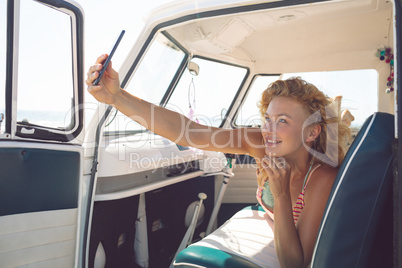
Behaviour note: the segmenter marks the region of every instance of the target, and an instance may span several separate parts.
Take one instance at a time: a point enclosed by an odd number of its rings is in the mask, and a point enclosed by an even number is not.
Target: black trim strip
[[[5,107],[5,133],[11,134],[12,116],[12,103],[13,81],[13,65],[14,43],[14,38],[13,40],[14,32],[14,0],[7,0],[7,22],[6,47],[7,45],[6,52],[6,67],[5,100],[6,100]]]
[[[401,109],[402,101],[401,87],[402,79],[402,58],[399,56],[402,51],[401,41],[402,21],[402,0],[395,1],[395,20],[396,34],[395,38],[396,42],[396,46],[394,49],[394,54],[397,58],[396,62],[397,66],[396,70],[398,70],[397,74],[397,81],[395,94],[397,94],[397,105],[399,106],[397,110],[397,123],[396,127],[398,135],[397,143],[394,150],[394,162],[393,191],[393,208],[394,212],[393,229],[394,227],[393,251],[394,267],[397,268],[402,267],[402,143],[401,139],[402,129],[402,113]]]
[[[184,57],[178,69],[178,70],[172,80],[160,102],[159,106],[165,106],[169,100],[174,91],[175,87],[177,84],[180,78],[185,71],[187,66],[188,58],[188,56],[187,56],[185,57]]]
[[[185,54],[185,56],[182,61],[177,71],[160,102],[159,106],[165,106],[170,98],[174,90],[174,89],[180,78],[185,71],[187,67],[187,63],[189,59],[189,52],[182,46],[169,34],[165,31],[161,33],[169,40],[181,49]]]

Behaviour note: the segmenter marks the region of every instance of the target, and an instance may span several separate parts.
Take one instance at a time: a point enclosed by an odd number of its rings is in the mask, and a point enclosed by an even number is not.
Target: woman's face
[[[304,148],[303,143],[303,124],[308,117],[308,113],[301,103],[289,97],[278,96],[273,98],[269,105],[265,114],[265,121],[261,130],[264,142],[266,155],[274,156],[285,156]]]

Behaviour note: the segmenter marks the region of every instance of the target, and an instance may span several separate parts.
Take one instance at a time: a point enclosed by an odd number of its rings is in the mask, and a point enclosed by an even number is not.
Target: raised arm
[[[257,128],[223,129],[206,126],[199,124],[178,113],[150,103],[135,96],[120,88],[119,77],[118,73],[109,65],[101,81],[97,86],[93,85],[93,81],[97,78],[107,55],[102,55],[97,60],[96,64],[90,67],[86,82],[88,86],[88,92],[92,94],[98,101],[112,105],[121,112],[153,132],[183,146],[190,146],[204,150],[219,151],[227,153],[249,154],[255,156],[263,151],[261,131]]]

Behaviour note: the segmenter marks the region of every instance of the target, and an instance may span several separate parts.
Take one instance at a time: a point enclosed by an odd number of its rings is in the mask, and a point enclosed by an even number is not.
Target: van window
[[[18,92],[17,121],[25,123],[58,129],[66,129],[72,122],[72,118],[71,111],[74,94],[73,77],[71,27],[70,16],[66,14],[33,1],[21,0],[19,48],[18,77]]]
[[[159,105],[164,95],[185,57],[185,53],[178,48],[178,47],[162,34],[158,34],[157,38],[152,43],[130,81],[125,90],[132,93],[136,96],[149,102]],[[140,131],[145,129],[143,127],[115,109],[113,119],[108,123],[106,125],[105,132],[121,132]]]
[[[347,71],[316,72],[300,73],[286,73],[281,76],[256,76],[245,101],[239,113],[235,122],[239,126],[256,126],[261,125],[261,117],[258,110],[257,103],[260,99],[262,93],[270,83],[278,79],[287,79],[291,77],[300,77],[308,82],[313,84],[320,90],[329,97],[333,98],[337,96],[342,96],[341,110],[347,109],[351,112],[355,119],[351,125],[351,129],[359,129],[370,115],[378,110],[378,73],[374,70],[351,70]]]
[[[187,116],[191,119],[205,125],[219,127],[221,124],[231,104],[247,73],[247,69],[214,61],[199,58],[195,58],[191,61],[199,66],[199,74],[195,76],[186,71],[181,78],[168,103],[167,108],[174,110]]]
[[[7,22],[6,20],[7,16],[6,12],[7,10],[6,6],[7,1],[0,1],[0,134],[4,133],[5,127],[5,86],[6,64],[6,28]]]
[[[248,91],[246,98],[238,114],[236,119],[235,124],[239,126],[249,126],[249,127],[253,126],[255,127],[261,125],[261,116],[258,109],[257,105],[261,98],[263,91],[267,88],[269,84],[279,79],[279,75],[257,75],[254,79],[250,88]]]
[[[332,98],[338,96],[342,96],[341,110],[347,109],[351,112],[355,119],[351,124],[351,127],[359,129],[370,115],[377,111],[378,111],[378,74],[376,70],[349,70],[347,71],[313,72],[305,73],[289,73],[283,75],[282,79],[286,79],[290,77],[300,77],[308,82],[314,84],[319,89],[324,92],[327,96]]]

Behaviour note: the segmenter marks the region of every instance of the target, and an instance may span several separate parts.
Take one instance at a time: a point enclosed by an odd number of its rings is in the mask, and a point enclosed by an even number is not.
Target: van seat
[[[249,206],[239,211],[227,221],[219,228],[202,240],[192,245],[180,252],[176,259],[175,267],[206,267],[210,268],[215,267],[261,267],[268,260],[277,262],[273,240],[273,233],[271,228],[269,228],[268,223],[264,218],[265,212],[260,206]],[[197,264],[199,266],[191,266],[191,263]],[[273,267],[280,267],[278,263]]]
[[[386,113],[377,112],[368,118],[351,145],[340,167],[329,197],[317,238],[311,263],[311,267],[392,267],[393,263],[392,186],[392,148],[394,141],[394,116]],[[259,207],[250,207],[240,211],[214,232],[198,242],[190,246],[178,254],[175,261],[175,267],[206,267],[210,268],[235,267],[280,267],[274,254],[273,233],[264,217],[264,213]]]

